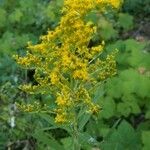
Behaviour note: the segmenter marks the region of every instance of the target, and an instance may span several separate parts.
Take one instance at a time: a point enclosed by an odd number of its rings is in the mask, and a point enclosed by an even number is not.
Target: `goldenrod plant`
[[[49,101],[49,106],[54,101],[56,105],[51,111],[48,106],[41,107],[39,103],[35,103],[30,105],[26,105],[18,104],[18,109],[29,112],[36,111],[40,112],[45,111],[51,112],[55,117],[55,122],[58,124],[67,125],[71,125],[72,129],[72,134],[74,143],[73,149],[77,150],[81,148],[78,137],[79,133],[79,126],[78,124],[79,114],[83,113],[82,115],[87,113],[95,115],[100,111],[101,107],[97,103],[98,99],[93,100],[93,93],[100,84],[108,78],[116,74],[116,69],[115,52],[107,55],[104,59],[101,58],[105,45],[105,41],[100,41],[101,44],[90,44],[92,41],[94,36],[97,32],[97,26],[91,21],[86,21],[85,18],[88,13],[92,11],[96,13],[97,12],[103,12],[107,11],[106,7],[111,7],[117,10],[120,6],[121,2],[120,0],[65,0],[62,11],[62,17],[57,27],[53,31],[48,31],[47,35],[41,36],[40,39],[41,40],[39,44],[33,45],[29,41],[28,46],[28,50],[26,56],[22,57],[16,55],[15,58],[18,64],[27,69],[31,69],[35,70],[34,77],[36,84],[32,85],[30,84],[20,85],[21,89],[26,92],[32,94],[39,94],[43,95],[48,94],[53,96]]]

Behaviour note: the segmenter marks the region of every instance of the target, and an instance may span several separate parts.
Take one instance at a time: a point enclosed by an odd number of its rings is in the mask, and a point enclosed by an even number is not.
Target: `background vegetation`
[[[95,119],[87,115],[81,120],[80,125],[82,133],[80,136],[83,149],[87,150],[92,148],[106,150],[150,150],[150,145],[149,141],[150,137],[150,69],[149,49],[150,51],[150,17],[150,0],[125,0],[123,5],[119,12],[117,12],[110,10],[104,15],[98,15],[90,14],[87,19],[91,19],[98,24],[99,28],[95,41],[102,40],[106,40],[106,53],[113,49],[117,48],[119,50],[117,58],[118,70],[117,75],[109,80],[106,84],[101,86],[95,93],[95,96],[99,98],[99,103],[103,109]],[[64,0],[15,0],[0,0],[0,127],[0,150],[6,149],[19,150],[21,149],[26,150],[34,149],[39,150],[49,149],[56,150],[68,150],[70,147],[71,139],[64,127],[64,129],[60,129],[60,127],[54,123],[53,118],[47,114],[25,114],[18,111],[15,105],[15,102],[33,103],[38,98],[41,104],[48,103],[48,97],[42,97],[38,94],[37,97],[29,96],[18,88],[19,83],[34,82],[33,75],[33,70],[24,70],[17,65],[12,58],[12,54],[19,54],[23,55],[25,53],[27,42],[31,41],[34,43],[38,43],[39,36],[46,33],[48,28],[53,29],[58,23],[62,13],[60,11]]]

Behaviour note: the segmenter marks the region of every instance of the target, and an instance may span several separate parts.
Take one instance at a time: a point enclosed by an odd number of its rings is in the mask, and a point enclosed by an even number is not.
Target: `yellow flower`
[[[63,113],[60,114],[60,113],[57,114],[55,118],[55,122],[58,123],[62,124],[63,123],[67,122],[67,117],[66,113],[63,112]]]
[[[99,106],[92,101],[92,93],[90,93],[90,89],[93,87],[93,83],[97,83],[108,78],[116,73],[116,65],[115,58],[114,54],[107,56],[105,60],[100,60],[99,56],[103,52],[104,46],[104,41],[98,45],[90,44],[93,39],[94,34],[97,32],[97,26],[93,23],[91,21],[87,22],[85,20],[86,15],[91,11],[96,9],[101,11],[102,10],[106,11],[106,7],[111,5],[113,8],[117,8],[120,6],[121,0],[64,0],[64,5],[62,11],[62,17],[57,27],[52,31],[48,31],[47,35],[42,36],[40,37],[41,41],[39,44],[33,45],[29,42],[28,47],[29,51],[27,53],[25,57],[14,56],[15,58],[20,65],[26,68],[34,69],[35,71],[34,77],[37,83],[38,84],[33,86],[31,85],[27,86],[27,85],[22,86],[22,89],[30,93],[53,94],[53,97],[55,97],[56,109],[57,111],[55,121],[58,123],[64,123],[69,122],[72,117],[70,116],[74,116],[76,112],[82,105],[87,108],[90,112],[95,113],[99,112]],[[32,110],[28,106],[28,111]]]
[[[56,102],[58,106],[62,107],[66,107],[70,106],[71,102],[70,96],[68,95],[58,95],[56,99]]]
[[[73,78],[75,79],[88,80],[88,72],[85,70],[80,70],[82,69],[78,70],[75,70],[73,73]]]
[[[58,83],[59,81],[59,77],[57,72],[56,71],[52,71],[50,74],[51,84],[53,84],[53,85]]]
[[[92,105],[90,108],[89,112],[93,114],[97,114],[99,112],[100,108],[99,106],[95,104],[96,105]]]

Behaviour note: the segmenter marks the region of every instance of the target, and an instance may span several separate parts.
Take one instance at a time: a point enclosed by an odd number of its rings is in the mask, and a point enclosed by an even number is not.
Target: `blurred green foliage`
[[[14,54],[19,53],[24,53],[24,51],[27,45],[27,42],[32,41],[33,43],[37,43],[40,35],[45,34],[46,34],[48,28],[52,29],[56,26],[60,18],[60,12],[62,5],[63,1],[59,0],[54,1],[50,2],[49,0],[29,0],[31,1],[19,0],[14,1],[10,0],[4,0],[0,1],[0,70],[1,74],[0,83],[4,81],[8,81],[10,77],[12,81],[12,78],[16,79],[16,75],[15,77],[16,70],[18,70],[16,65],[10,57]]]
[[[124,11],[129,12],[134,15],[138,17],[141,16],[139,17],[145,16],[149,16],[150,14],[150,1],[148,0],[124,0],[124,4],[123,7]]]
[[[134,39],[125,39],[121,36],[134,29],[135,24],[134,22],[136,15],[140,14],[147,17],[150,13],[149,0],[125,0],[122,11],[118,13],[111,10],[106,14],[100,15],[89,14],[86,19],[91,20],[99,26],[97,35],[94,42],[98,42],[101,40],[106,40],[106,52],[109,52],[117,48],[118,52],[117,60],[118,66],[118,74],[104,85],[100,85],[93,95],[96,100],[97,98],[102,108],[102,110],[98,116],[93,119],[90,115],[86,115],[80,118],[80,131],[81,129],[80,139],[83,149],[90,150],[92,146],[104,150],[150,150],[150,145],[149,143],[150,133],[150,76],[149,41],[138,42]],[[69,131],[65,126],[60,130],[60,126],[56,125],[52,117],[48,114],[22,114],[16,109],[15,102],[31,103],[36,100],[44,104],[49,97],[42,97],[39,95],[36,97],[32,97],[21,91],[18,87],[19,83],[34,82],[33,78],[33,74],[31,70],[23,70],[17,66],[11,57],[14,53],[24,54],[28,40],[37,43],[40,35],[45,34],[48,28],[53,29],[58,23],[62,13],[60,11],[64,0],[55,0],[51,1],[47,0],[32,0],[28,1],[24,0],[1,0],[0,3],[0,127],[0,150],[2,149],[9,148],[13,150],[20,149],[31,149],[42,150],[47,149],[58,150],[62,149],[67,150],[69,149],[72,141],[69,135]],[[15,127],[12,127],[11,123],[14,116],[15,118]]]
[[[22,0],[18,0],[14,1],[10,0],[2,0],[0,4],[0,38],[1,36],[0,43],[1,47],[0,48],[0,53],[6,53],[10,54],[20,49],[25,47],[28,41],[37,42],[40,35],[46,32],[48,28],[52,28],[56,26],[60,17],[60,12],[62,5],[61,0],[59,1],[54,1],[49,5],[50,1],[48,0],[32,0],[28,1]]]

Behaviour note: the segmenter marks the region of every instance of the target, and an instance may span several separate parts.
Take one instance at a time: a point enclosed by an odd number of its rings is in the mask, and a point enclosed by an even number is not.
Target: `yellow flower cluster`
[[[87,13],[93,9],[102,9],[110,5],[115,8],[118,8],[120,4],[120,0],[64,0],[64,6],[62,10],[63,15],[58,26],[56,27],[54,31],[48,31],[48,35],[41,36],[41,43],[33,46],[30,42],[28,46],[29,51],[25,57],[15,57],[18,63],[23,66],[29,68],[35,68],[35,73],[34,77],[38,84],[39,85],[29,86],[24,85],[22,89],[29,91],[31,90],[33,93],[37,90],[41,89],[41,94],[47,93],[51,94],[52,93],[55,98],[55,102],[57,105],[56,110],[55,108],[56,116],[55,121],[58,123],[62,123],[71,121],[76,114],[78,109],[82,105],[87,108],[88,112],[93,113],[97,113],[99,110],[99,106],[92,101],[92,94],[89,90],[93,85],[93,83],[99,82],[115,74],[116,70],[115,67],[114,54],[107,56],[106,60],[100,60],[99,57],[103,51],[105,43],[103,41],[100,45],[94,46],[90,46],[90,42],[96,32],[96,26],[91,22],[85,22],[84,18]]]
[[[34,104],[19,104],[17,103],[16,105],[19,110],[23,110],[25,112],[31,112],[36,111],[40,111],[42,107],[41,107],[40,103],[36,102],[32,103]]]

